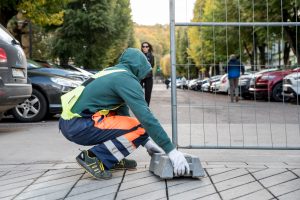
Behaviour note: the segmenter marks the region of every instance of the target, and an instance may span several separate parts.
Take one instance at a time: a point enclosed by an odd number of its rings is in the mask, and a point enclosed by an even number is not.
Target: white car
[[[227,76],[227,74],[225,74],[221,77],[220,82],[220,83],[219,87],[218,92],[225,93],[227,93],[229,90],[229,82]]]
[[[244,74],[240,76],[238,86],[242,94],[247,93],[248,87],[249,89],[250,82],[251,78],[252,80],[253,74],[251,73],[245,72]],[[222,93],[226,93],[230,94],[229,87],[230,89],[229,83],[228,76],[229,75],[225,74],[221,77],[220,82],[220,86],[219,84],[218,92]]]
[[[295,98],[298,96],[300,96],[300,72],[294,72],[284,77],[283,82],[283,95],[290,97]]]

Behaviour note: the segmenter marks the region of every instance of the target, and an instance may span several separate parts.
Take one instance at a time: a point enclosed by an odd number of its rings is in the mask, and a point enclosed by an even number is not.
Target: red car
[[[285,70],[275,71],[260,73],[255,74],[250,83],[250,87],[249,90],[250,94],[257,98],[263,98],[272,99],[275,101],[289,101],[290,97],[285,96],[283,97],[282,93],[283,89],[282,87],[283,79],[285,76],[294,72],[300,72],[300,68],[294,68],[296,69],[291,69]]]

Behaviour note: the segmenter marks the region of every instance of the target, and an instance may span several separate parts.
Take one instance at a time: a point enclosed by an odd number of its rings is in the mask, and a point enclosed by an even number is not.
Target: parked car
[[[208,87],[208,91],[212,92],[211,86],[214,85],[213,87],[215,87],[213,89],[215,89],[216,86],[215,86],[216,82],[220,81],[220,77],[221,79],[222,75],[214,75],[216,76],[212,76],[209,80],[209,85],[206,87]]]
[[[253,74],[248,72],[245,72],[244,74],[240,76],[238,85],[239,91],[242,97],[246,98],[250,97],[249,89],[250,85],[250,82],[253,77]],[[220,82],[220,84],[218,90],[218,92],[222,93],[226,93],[230,94],[229,87],[230,89],[229,83],[228,76],[229,75],[225,74],[221,77]]]
[[[12,108],[25,99],[31,96],[32,91],[32,87],[30,83],[27,78],[27,67],[26,58],[24,53],[19,42],[0,24],[0,120],[6,111]]]
[[[85,70],[75,66],[71,65],[60,66],[53,63],[47,61],[37,60],[29,60],[30,64],[33,65],[37,65],[37,64],[45,68],[49,68],[64,69],[63,74],[61,73],[63,72],[59,70],[58,69],[57,74],[61,75],[66,75],[66,71],[70,71],[69,72],[67,76],[71,77],[71,76],[84,81],[91,77],[93,74]]]
[[[272,99],[275,101],[289,101],[290,97],[282,95],[283,87],[282,88],[283,82],[283,78],[291,73],[300,71],[300,68],[295,68],[297,69],[293,69],[274,71],[255,74],[250,84],[250,88],[249,90],[251,94],[259,98],[265,98]]]
[[[283,82],[283,95],[292,98],[297,98],[298,96],[298,100],[299,102],[300,94],[300,72],[294,72],[284,77]]]
[[[213,81],[210,86],[210,92],[218,92],[219,91],[220,83],[221,83],[220,80],[216,80],[218,81]]]
[[[199,81],[199,79],[191,79],[193,80],[189,80],[187,85],[188,89],[192,90],[196,90],[195,89],[197,86],[197,81]]]
[[[24,101],[9,111],[18,120],[22,122],[32,122],[39,121],[43,119],[48,115],[53,114],[58,114],[62,111],[60,97],[64,94],[81,84],[83,80],[78,80],[78,79],[68,75],[69,71],[61,69],[59,73],[56,73],[58,69],[52,68],[44,68],[39,65],[28,64],[28,77],[32,84],[32,95]],[[29,61],[28,63],[33,63]]]
[[[203,90],[202,86],[206,86],[204,85],[207,84],[209,82],[209,78],[206,78],[202,80],[198,80],[196,83],[196,85],[195,90],[197,91],[201,90],[199,91],[203,91],[202,88]]]

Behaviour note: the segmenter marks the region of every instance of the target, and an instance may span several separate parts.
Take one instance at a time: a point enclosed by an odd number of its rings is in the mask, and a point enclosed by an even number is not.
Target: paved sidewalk
[[[265,200],[272,199],[300,200],[300,163],[257,163],[235,162],[202,162],[203,167],[205,168],[206,176],[200,179],[182,178],[178,178],[170,180],[162,180],[151,173],[148,169],[148,163],[139,163],[137,171],[123,171],[115,172],[111,180],[98,181],[91,178],[75,163],[45,163],[0,165],[0,199],[44,199],[48,200],[55,199],[78,199],[82,200],[89,199],[145,199],[149,200],[156,199],[184,200],[191,199],[216,200],[242,199],[243,200],[248,199]]]

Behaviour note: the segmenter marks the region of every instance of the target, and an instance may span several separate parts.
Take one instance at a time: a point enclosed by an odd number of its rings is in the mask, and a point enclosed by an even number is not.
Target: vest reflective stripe
[[[63,111],[62,112],[61,117],[66,120],[69,120],[75,117],[81,117],[80,114],[76,113],[72,113],[71,110],[79,98],[83,91],[86,85],[88,85],[88,83],[86,84],[83,83],[82,85],[77,87],[69,92],[61,96],[61,102]],[[99,72],[92,76],[93,80],[94,79],[110,74],[117,72],[126,72],[126,70],[121,69],[117,69],[115,70],[104,70]],[[107,115],[108,114],[110,110],[105,110],[100,110],[99,113],[103,115]],[[111,110],[114,110],[120,107],[121,105],[120,105],[112,109]],[[91,82],[93,81],[89,81],[89,83]]]

